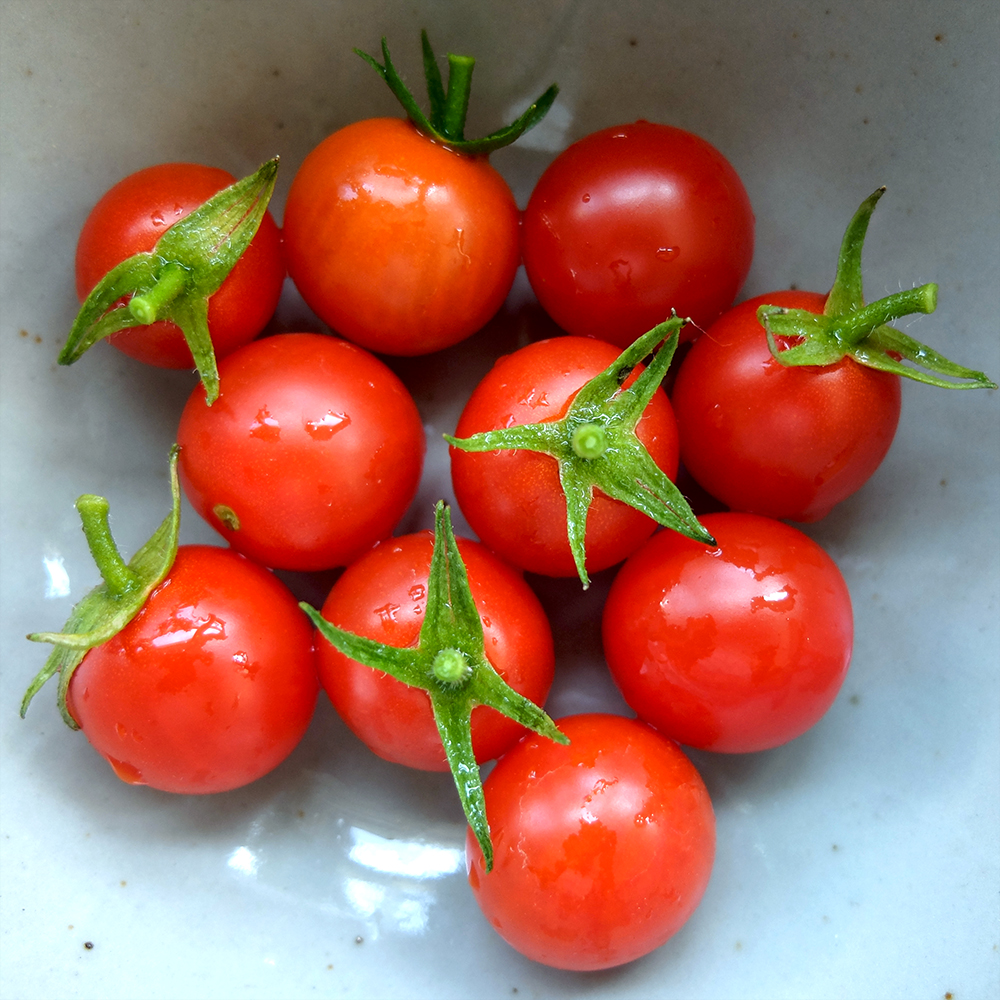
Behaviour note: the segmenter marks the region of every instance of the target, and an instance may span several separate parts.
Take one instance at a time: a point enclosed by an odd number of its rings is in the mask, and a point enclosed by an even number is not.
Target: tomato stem
[[[171,511],[151,537],[125,565],[108,526],[108,501],[101,497],[88,494],[79,497],[76,504],[87,540],[104,582],[87,593],[74,607],[61,633],[40,632],[28,634],[27,639],[52,644],[54,649],[28,688],[22,700],[20,713],[23,718],[32,699],[52,676],[59,674],[57,703],[64,721],[72,729],[80,728],[68,710],[66,701],[71,677],[88,650],[107,641],[119,632],[139,613],[153,589],[163,581],[173,564],[177,552],[180,515],[180,488],[177,473],[177,445],[170,454]]]
[[[152,324],[159,318],[165,308],[184,291],[187,286],[189,275],[188,269],[177,263],[169,263],[160,271],[152,288],[133,296],[128,305],[129,311],[134,318],[144,325]]]
[[[595,459],[604,454],[608,446],[608,439],[606,431],[600,424],[587,423],[579,426],[574,430],[571,436],[571,445],[575,454],[582,458],[589,459]]]
[[[137,577],[129,568],[122,557],[111,533],[108,519],[109,503],[104,497],[88,494],[78,497],[76,506],[81,518],[83,530],[96,565],[111,595],[117,597],[127,595],[138,585]]]
[[[889,295],[869,305],[863,300],[861,262],[864,242],[871,214],[886,188],[880,187],[862,203],[849,223],[839,253],[835,280],[821,315],[802,309],[790,309],[764,304],[757,309],[757,318],[764,329],[772,356],[783,366],[830,366],[848,357],[859,364],[939,387],[953,389],[998,388],[984,373],[956,364],[930,348],[889,325],[904,315],[933,312],[937,302],[937,284],[930,283]]]
[[[872,333],[877,327],[894,322],[904,316],[918,312],[927,314],[935,311],[937,299],[937,284],[931,283],[892,294],[861,308],[837,317],[832,328],[834,335],[844,343],[850,345],[858,344]]]
[[[435,656],[432,663],[432,675],[443,683],[451,687],[456,687],[460,685],[471,676],[472,668],[466,656],[459,649],[447,648],[439,651]]]
[[[425,31],[421,31],[423,64],[430,106],[429,116],[422,111],[393,64],[385,37],[381,39],[383,64],[358,48],[353,50],[380,75],[402,106],[411,122],[424,134],[458,152],[471,156],[488,154],[514,142],[522,134],[539,123],[549,110],[558,93],[558,88],[554,83],[512,123],[480,139],[468,140],[463,136],[471,88],[471,79],[475,61],[473,57],[448,54],[449,74],[448,87],[445,91],[437,61]]]

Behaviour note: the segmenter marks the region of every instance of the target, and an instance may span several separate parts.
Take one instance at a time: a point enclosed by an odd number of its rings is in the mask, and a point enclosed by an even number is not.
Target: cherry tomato
[[[66,705],[89,740],[123,780],[171,792],[212,793],[239,787],[269,772],[288,756],[303,736],[313,713],[319,688],[312,646],[312,629],[288,589],[268,571],[228,549],[205,546],[181,546],[171,569],[133,620],[113,638],[88,652],[72,676]]]
[[[595,971],[629,962],[657,948],[680,929],[699,904],[710,878],[715,846],[715,820],[708,793],[697,771],[676,745],[640,721],[594,713],[556,720],[571,742],[564,746],[531,734],[500,759],[483,786],[495,853],[494,869],[487,875],[479,847],[471,836],[466,839],[469,880],[480,908],[497,932],[517,950],[536,961],[562,969]]]
[[[704,328],[732,304],[750,269],[754,239],[754,218],[748,196],[735,170],[716,148],[696,135],[665,125],[639,121],[595,132],[572,145],[553,161],[535,187],[523,217],[523,254],[527,275],[540,302],[560,326],[574,335],[599,337],[623,347],[670,315],[672,309]]]
[[[220,363],[221,397],[208,408],[202,386],[196,387],[183,411],[178,432],[181,483],[194,508],[238,550],[266,565],[285,569],[314,570],[345,565],[390,533],[411,502],[419,483],[425,446],[423,425],[411,396],[396,376],[376,357],[340,339],[316,334],[282,334],[248,344]]]
[[[567,536],[566,503],[554,457],[521,449],[484,453],[467,452],[451,448],[451,470],[456,499],[470,526],[484,543],[516,566],[548,576],[574,576],[576,570]],[[586,338],[565,336],[537,342],[501,358],[473,392],[460,417],[454,436],[458,438],[511,425],[553,421],[562,418],[580,387],[611,365],[620,352],[609,343]],[[636,549],[656,529],[655,521],[631,507],[596,490],[586,521],[586,567],[591,573],[615,564]],[[679,449],[676,424],[666,395],[658,388],[635,428],[637,436],[657,464],[671,479],[676,475]],[[637,366],[625,385],[638,376],[642,366]]]
[[[682,744],[715,751],[746,752],[776,747],[802,734],[822,717],[838,693],[850,664],[854,619],[847,587],[833,560],[803,532],[781,522],[749,514],[725,513],[703,516],[702,521],[719,543],[714,550],[667,531],[655,535],[625,563],[612,584],[603,615],[603,648],[613,676],[628,703],[640,717]]]
[[[317,653],[321,681],[337,711],[352,730],[378,755],[390,761],[425,770],[444,771],[449,767],[426,693],[352,660],[326,642],[318,642]],[[322,610],[324,618],[346,630],[391,646],[414,647],[423,623],[434,533],[428,531],[384,541],[347,569],[332,589]],[[551,631],[542,606],[521,575],[482,546],[467,539],[457,539],[473,598],[482,622],[486,657],[504,680],[519,693],[541,706],[554,678],[554,652]],[[525,733],[524,727],[489,707],[480,705],[472,711],[472,742],[477,761],[494,760]]]
[[[409,121],[387,118],[357,122],[332,134],[307,156],[293,181],[285,209],[284,232],[289,272],[308,305],[339,334],[371,350],[396,355],[420,355],[450,346],[481,328],[501,306],[512,284],[519,261],[518,211],[509,187],[484,156],[461,154],[422,135]]]
[[[76,249],[76,290],[81,303],[109,271],[134,254],[151,251],[165,231],[236,179],[224,170],[195,164],[171,163],[149,167],[132,174],[111,188],[96,204],[84,224]],[[217,359],[255,338],[271,317],[279,300],[285,273],[280,233],[270,213],[266,213],[253,240],[221,286],[209,299],[208,324]],[[163,320],[144,326],[134,327],[112,334],[107,338],[117,349],[145,363],[163,368],[192,368],[195,364],[180,329],[172,322]]]
[[[864,484],[883,460],[893,439],[900,415],[901,391],[897,375],[860,365],[848,357],[828,366],[784,367],[770,352],[765,333],[755,313],[763,303],[821,313],[827,296],[809,292],[785,291],[755,297],[730,310],[694,343],[679,369],[672,396],[681,436],[681,455],[686,468],[706,491],[733,509],[804,522],[816,521]]]

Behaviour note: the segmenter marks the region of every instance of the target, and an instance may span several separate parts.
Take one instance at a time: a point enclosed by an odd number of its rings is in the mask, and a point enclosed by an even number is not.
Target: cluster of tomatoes
[[[859,254],[877,191],[851,222],[830,296],[781,291],[730,309],[752,262],[754,216],[739,177],[719,152],[696,135],[643,121],[594,133],[566,149],[544,172],[523,214],[487,154],[537,122],[556,96],[552,88],[513,125],[481,141],[463,138],[471,61],[450,55],[447,90],[424,37],[431,116],[422,115],[390,63],[368,59],[405,104],[410,120],[378,119],[351,124],[323,141],[298,168],[280,230],[266,210],[276,163],[239,182],[217,169],[180,163],[150,167],[113,186],[88,217],[77,248],[77,288],[84,305],[60,360],[71,362],[99,338],[152,365],[198,368],[202,381],[181,413],[172,467],[173,512],[128,564],[116,550],[101,497],[77,502],[104,583],[77,606],[64,632],[32,635],[56,648],[24,700],[58,673],[61,709],[125,780],[175,792],[206,793],[238,787],[275,768],[304,735],[321,685],[351,729],[380,756],[411,767],[452,771],[469,820],[469,881],[485,914],[507,942],[534,959],[560,968],[601,969],[637,958],[667,940],[694,911],[710,879],[715,821],[704,784],[677,744],[725,752],[749,752],[784,744],[814,724],[832,703],[847,673],[852,641],[851,600],[837,567],[815,542],[778,519],[815,520],[862,484],[887,452],[898,418],[902,361],[928,352],[885,325],[903,312],[933,309],[933,286],[864,306]],[[418,490],[426,444],[421,417],[406,387],[375,354],[416,355],[446,349],[481,328],[502,305],[522,261],[539,302],[565,332],[502,357],[470,397],[450,442],[455,499],[480,540],[456,539],[443,504],[433,532],[391,537]],[[597,714],[550,720],[542,709],[556,666],[550,624],[521,571],[578,578],[622,562],[602,614],[606,660],[636,719]],[[337,334],[287,333],[256,339],[275,309],[287,271],[309,306]],[[313,572],[345,566],[321,611],[299,604],[271,569]],[[180,489],[231,547],[177,546]],[[697,518],[674,483],[679,461],[728,510]],[[669,400],[660,383],[680,342],[685,353]],[[989,386],[985,377],[940,359],[935,371]],[[500,758],[484,784],[477,764]]]

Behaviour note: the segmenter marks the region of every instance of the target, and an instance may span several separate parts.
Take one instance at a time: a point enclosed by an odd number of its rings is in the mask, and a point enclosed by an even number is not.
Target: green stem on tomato
[[[821,314],[764,304],[757,309],[757,318],[764,329],[772,356],[784,366],[829,366],[849,357],[860,364],[944,389],[998,388],[983,372],[960,366],[889,325],[905,315],[934,312],[937,302],[937,285],[931,283],[890,295],[866,306],[863,299],[861,262],[864,242],[872,212],[886,189],[881,186],[862,203],[848,225],[839,253],[836,277]]]
[[[440,501],[435,508],[435,532],[424,618],[416,648],[393,647],[340,629],[307,603],[300,604],[323,637],[347,657],[427,692],[441,740],[467,820],[482,850],[488,872],[494,861],[480,773],[471,741],[471,713],[477,705],[486,705],[560,744],[568,742],[545,712],[506,684],[486,657],[482,623],[470,590],[466,570],[454,536],[448,508]]]
[[[109,505],[106,498],[86,493],[78,498],[76,506],[81,518],[83,530],[93,557],[110,596],[117,598],[127,595],[139,585],[138,577],[128,566],[122,557],[111,533],[108,519]]]
[[[164,266],[158,275],[152,288],[144,292],[134,295],[128,304],[129,311],[140,324],[148,325],[157,321],[169,305],[183,292],[187,285],[189,274],[186,268],[176,263],[171,263]]]
[[[80,728],[68,710],[66,699],[72,675],[88,650],[107,641],[123,629],[142,608],[153,589],[161,583],[171,569],[177,552],[180,515],[180,491],[177,469],[178,447],[171,448],[170,465],[171,510],[152,536],[125,565],[108,527],[108,503],[103,497],[85,494],[76,501],[83,528],[103,582],[89,592],[74,606],[61,633],[41,632],[28,634],[27,638],[32,641],[52,644],[54,648],[43,667],[30,684],[22,700],[20,712],[23,719],[32,699],[53,675],[59,674],[57,704],[64,721],[72,729]]]
[[[485,155],[512,143],[522,134],[539,123],[548,111],[558,94],[558,88],[554,83],[512,123],[480,139],[468,140],[463,136],[471,88],[471,80],[475,60],[468,56],[448,55],[449,78],[446,92],[426,31],[421,31],[424,71],[430,107],[429,117],[422,111],[393,64],[385,38],[381,38],[382,63],[363,51],[355,48],[355,52],[381,76],[401,105],[414,126],[436,141],[466,155]]]

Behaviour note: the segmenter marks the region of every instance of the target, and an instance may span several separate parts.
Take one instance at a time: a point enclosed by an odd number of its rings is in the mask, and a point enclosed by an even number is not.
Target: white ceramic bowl
[[[383,33],[411,81],[420,77],[418,29],[426,25],[437,48],[478,55],[470,134],[487,132],[557,79],[563,90],[546,123],[494,159],[522,204],[553,154],[590,130],[643,117],[690,129],[718,146],[743,176],[757,215],[757,256],[742,297],[791,285],[826,290],[842,230],[858,203],[880,183],[889,188],[873,219],[865,257],[868,297],[932,279],[941,285],[938,311],[907,328],[955,360],[1000,376],[997,78],[1000,14],[994,2],[746,3],[729,0],[605,4],[596,0],[305,2],[57,2],[6,0],[0,8],[2,52],[2,597],[2,994],[6,997],[390,997],[981,998],[998,995],[1000,688],[998,665],[998,393],[954,393],[906,383],[900,431],[883,467],[861,491],[808,531],[839,561],[855,601],[857,637],[851,674],[834,708],[814,730],[786,747],[750,756],[693,755],[712,793],[718,818],[718,858],[709,891],[691,922],[656,954],[609,973],[576,976],[534,965],[505,946],[481,916],[464,879],[462,816],[447,775],[414,774],[375,759],[346,729],[323,698],[304,744],[275,773],[245,789],[209,798],[172,796],[121,784],[83,738],[63,727],[47,689],[20,721],[19,697],[46,655],[23,634],[61,626],[74,602],[96,582],[72,503],[83,491],[108,495],[121,548],[131,554],[166,510],[166,456],[192,376],[148,369],[102,345],[69,370],[54,363],[76,309],[71,270],[77,231],[96,198],[125,174],[155,162],[192,159],[242,174],[280,153],[276,217],[298,162],[327,133],[360,117],[396,113],[392,97],[350,48],[376,49]],[[518,344],[516,305],[531,296],[520,277],[508,312],[486,332],[439,357],[393,363],[417,396],[431,441],[421,495],[400,531],[430,526],[434,499],[451,496],[442,432],[451,431],[463,399],[497,354]],[[559,659],[552,715],[599,707],[626,712],[605,673],[596,628],[609,573],[584,596],[572,581],[534,581],[554,617]],[[318,325],[291,290],[279,310],[280,329]],[[183,540],[216,539],[186,507]]]

